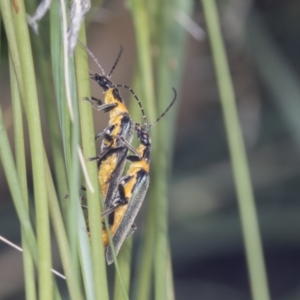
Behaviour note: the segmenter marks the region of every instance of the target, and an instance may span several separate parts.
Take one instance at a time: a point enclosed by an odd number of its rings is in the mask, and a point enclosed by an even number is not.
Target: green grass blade
[[[16,165],[21,189],[26,209],[28,215],[28,201],[27,178],[26,170],[25,151],[24,134],[23,123],[23,119],[20,95],[16,77],[13,68],[11,59],[9,59],[10,75],[11,88],[12,102],[13,126],[14,130],[14,137],[16,157]],[[34,275],[34,266],[33,259],[30,253],[30,249],[28,244],[26,240],[24,229],[21,229],[22,234],[23,256],[24,277],[25,281],[25,291],[26,299],[32,300],[37,299],[36,293],[36,289]]]
[[[44,115],[46,120],[47,128],[49,135],[48,141],[51,151],[55,176],[55,181],[58,191],[59,199],[64,199],[64,197],[68,191],[64,156],[62,148],[62,140],[57,110],[57,105],[53,105],[54,96],[52,92],[53,88],[51,79],[59,78],[59,72],[57,77],[55,72],[54,75],[49,71],[49,66],[50,62],[47,47],[48,40],[42,39],[41,35],[32,34],[32,39],[34,55],[39,78],[39,86],[42,92],[41,103],[44,104]],[[67,202],[63,200],[61,204],[64,212]]]
[[[130,7],[135,29],[136,41],[137,44],[138,66],[141,77],[141,80],[143,88],[142,90],[143,92],[141,98],[145,107],[147,116],[149,120],[154,120],[156,115],[155,104],[154,106],[155,96],[153,74],[151,56],[150,34],[149,19],[148,21],[147,7],[144,0],[130,0]]]
[[[44,104],[46,122],[49,135],[48,143],[50,144],[53,164],[53,168],[56,186],[58,190],[58,198],[62,201],[60,203],[64,216],[66,213],[68,202],[64,197],[68,191],[65,164],[62,148],[62,141],[58,119],[57,109],[57,105],[53,105],[52,81],[51,78],[55,79],[60,77],[49,72],[49,52],[47,48],[50,42],[47,35],[43,34],[37,35],[33,33],[31,37],[33,49],[39,80],[39,86],[42,92],[41,103]],[[53,180],[49,168],[49,164],[45,155],[45,166],[48,185],[49,209],[61,259],[68,286],[71,299],[81,299],[82,297],[79,290],[80,284],[76,282],[75,273],[70,259],[71,257],[70,248],[67,237],[64,222],[54,187]],[[27,11],[31,5],[31,11],[34,11],[35,5],[34,1],[29,1]],[[59,25],[59,35],[61,37]]]
[[[142,0],[130,0],[130,7],[135,29],[136,40],[137,46],[138,72],[140,76],[140,80],[141,88],[138,89],[143,92],[140,97],[144,107],[148,120],[154,120],[156,115],[155,99],[155,95],[152,64],[151,56],[150,31],[150,25],[146,2]],[[152,259],[154,240],[154,233],[149,232],[152,230],[150,220],[150,215],[148,215],[147,228],[144,241],[142,242],[143,246],[140,251],[137,275],[137,280],[134,287],[134,295],[135,299],[148,299],[150,292],[152,268]],[[151,134],[153,142],[156,138]],[[154,141],[153,145],[154,149],[156,144]]]
[[[114,300],[119,300],[128,299],[129,290],[130,286],[131,264],[131,258],[132,240],[133,242],[132,237],[126,239],[118,255],[118,263],[119,273],[115,272],[115,278],[114,283],[115,281],[114,290]],[[120,276],[122,279],[122,283],[124,286],[121,285],[120,280]],[[124,292],[125,289],[126,295],[128,297],[125,297]]]
[[[92,112],[92,107],[87,102],[83,101],[83,97],[89,97],[90,93],[87,58],[87,54],[81,47],[77,47],[75,54],[76,73],[78,98],[80,111],[81,131],[83,150],[83,152],[89,177],[94,190],[94,193],[87,187],[87,193],[89,217],[89,222],[91,233],[91,246],[92,250],[94,279],[96,299],[108,299],[108,290],[106,274],[106,265],[104,257],[104,250],[102,242],[101,208],[100,204],[101,198],[99,188],[98,178],[96,164],[86,162],[88,158],[95,156],[95,136]],[[86,38],[82,28],[79,39],[86,45]]]
[[[69,195],[68,204],[64,203],[64,218],[67,229],[71,253],[72,264],[74,273],[73,275],[79,283],[80,279],[80,263],[78,253],[78,244],[77,223],[79,227],[78,213],[77,213],[79,205],[80,167],[78,155],[79,141],[80,139],[78,105],[76,90],[76,82],[74,72],[74,63],[72,58],[68,57],[67,50],[68,46],[63,42],[67,40],[67,6],[61,2],[52,4],[51,11],[50,29],[51,31],[51,49],[53,73],[55,78],[60,78],[54,82],[59,117],[65,157],[65,163],[68,175],[69,191]],[[71,113],[67,104],[68,99],[71,103],[72,113]],[[72,124],[70,121],[72,114]]]
[[[258,300],[265,300],[270,299],[268,288],[263,252],[256,209],[245,148],[238,116],[233,87],[229,69],[224,45],[222,39],[216,4],[214,0],[202,0],[203,7],[212,51],[220,97],[222,106],[232,165],[241,218],[244,242],[250,278],[250,282],[253,299]]]
[[[13,14],[15,25],[15,29],[19,52],[24,85],[24,90],[23,101],[25,108],[28,123],[31,151],[32,164],[34,188],[36,210],[37,230],[37,237],[39,256],[39,298],[47,300],[52,298],[52,293],[51,284],[52,280],[50,270],[51,266],[50,229],[48,207],[47,203],[46,184],[45,172],[43,162],[43,154],[44,148],[41,129],[41,125],[36,85],[31,46],[30,42],[25,9],[23,1],[18,1],[19,7],[13,7]]]
[[[154,257],[155,281],[155,299],[168,299],[168,295],[173,295],[172,288],[168,283],[172,282],[169,265],[170,261],[168,234],[168,182],[166,179],[170,173],[170,165],[172,156],[175,114],[174,107],[159,124],[157,124],[158,138],[156,142],[159,146],[159,153],[155,152],[152,187],[153,189],[153,196],[150,200],[153,205],[154,216],[156,220],[155,225],[155,253]],[[158,39],[160,52],[156,63],[157,77],[157,99],[158,115],[166,108],[174,96],[171,86],[176,87],[178,93],[179,88],[177,86],[182,75],[183,63],[183,56],[185,45],[186,31],[176,21],[174,17],[179,11],[184,13],[185,15],[190,16],[192,9],[192,2],[188,1],[175,1],[171,2],[166,2],[160,6],[159,15],[159,24]]]
[[[167,264],[167,272],[166,277],[167,281],[166,292],[166,298],[170,300],[175,300],[175,296],[173,272],[171,256],[170,251],[170,247],[168,247],[169,251],[167,258],[168,259]]]
[[[0,153],[2,164],[5,174],[11,193],[18,216],[28,244],[31,250],[31,252],[36,262],[38,257],[37,246],[33,229],[26,208],[25,203],[23,200],[21,189],[18,178],[13,158],[4,124],[3,122],[2,111],[0,111],[0,141],[1,145],[0,149]]]
[[[8,43],[9,47],[10,54],[17,79],[20,93],[22,95],[24,94],[23,81],[20,60],[18,48],[17,41],[15,33],[15,29],[13,21],[13,16],[11,6],[7,1],[4,1],[0,2],[1,13],[3,20],[5,30]]]
[[[92,300],[96,299],[95,285],[94,276],[94,271],[90,244],[89,241],[86,230],[85,220],[83,216],[81,208],[78,208],[78,223],[79,221],[78,229],[79,233],[78,234],[78,247],[79,257],[81,264],[82,274],[85,291],[86,299],[88,300]]]
[[[52,223],[54,230],[62,263],[68,286],[71,299],[82,299],[82,296],[80,292],[78,282],[76,282],[76,278],[74,268],[71,261],[71,253],[63,220],[53,182],[49,165],[45,153],[45,167],[47,178],[48,185],[47,186],[49,202],[49,207]]]
[[[155,68],[155,80],[157,97],[150,99],[149,94],[142,99],[144,106],[151,106],[150,113],[157,112],[148,118],[153,121],[160,115],[172,100],[173,96],[172,87],[177,87],[182,75],[184,50],[186,33],[184,29],[176,22],[174,17],[178,9],[190,16],[193,4],[189,1],[157,2],[150,4],[138,0],[131,2],[131,9],[135,25],[142,91],[146,91],[146,86],[150,87],[154,83],[150,50],[154,47],[158,49],[158,54],[154,56]],[[152,148],[151,181],[148,196],[148,212],[145,236],[141,253],[141,260],[138,265],[138,278],[135,299],[147,299],[150,294],[152,266],[151,256],[154,256],[155,294],[155,299],[168,299],[168,294],[172,299],[173,292],[171,275],[169,265],[170,259],[169,254],[168,231],[168,201],[167,192],[168,184],[167,179],[170,172],[170,164],[172,157],[173,127],[176,109],[172,109],[164,119],[157,124],[157,128],[151,130]],[[152,36],[150,37],[150,27]]]
[[[4,169],[7,180],[9,185],[20,222],[25,233],[26,238],[32,254],[36,262],[38,258],[37,246],[34,233],[32,227],[25,205],[23,201],[22,194],[14,164],[13,157],[10,148],[2,118],[1,115],[1,136],[0,134],[1,144],[0,151]],[[14,26],[11,8],[9,1],[0,1],[1,11],[8,41],[10,53],[12,58],[13,63],[17,76],[19,88],[21,87],[23,90],[23,83],[17,43],[16,37],[14,31]]]
[[[50,11],[50,41],[51,57],[54,86],[55,96],[56,101],[57,105],[60,128],[63,143],[63,147],[65,163],[66,168],[71,164],[70,159],[71,155],[70,144],[70,120],[68,114],[65,98],[66,93],[65,89],[64,78],[64,74],[62,66],[63,59],[62,40],[62,35],[61,22],[59,17],[60,15],[60,6],[59,1],[54,1],[51,6]]]

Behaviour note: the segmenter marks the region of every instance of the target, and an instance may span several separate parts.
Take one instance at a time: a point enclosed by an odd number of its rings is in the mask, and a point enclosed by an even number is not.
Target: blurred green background
[[[299,85],[300,65],[300,2],[295,0],[281,1],[256,0],[219,1],[219,12],[221,17],[223,36],[226,46],[247,151],[259,218],[271,295],[271,299],[300,299],[299,277],[300,273],[299,237],[298,230],[299,223],[300,169],[299,151],[300,147],[300,89]],[[250,299],[250,290],[239,215],[219,97],[202,7],[196,0],[190,20],[178,13],[173,16],[180,24],[187,27],[188,35],[185,51],[184,72],[182,78],[176,127],[172,173],[169,195],[169,227],[176,299],[236,299],[243,300]],[[114,82],[131,85],[136,59],[135,37],[132,19],[124,1],[105,1],[100,10],[91,7],[90,22],[87,27],[89,47],[106,70],[110,69],[120,45],[125,49],[113,78]],[[22,255],[0,242],[0,299],[23,299]],[[0,212],[0,233],[20,245],[20,229],[4,175],[0,168],[1,207]],[[1,104],[8,132],[12,135],[7,55],[2,52],[1,65]],[[135,234],[135,242],[143,233],[144,219],[143,208],[137,219],[138,230]],[[95,128],[104,128],[107,118],[98,119],[95,112]],[[92,85],[92,95],[100,92],[96,85]],[[48,22],[47,17],[40,22],[42,28]],[[54,248],[53,261],[58,261],[57,252]],[[91,62],[91,70],[97,71],[97,67]],[[121,93],[128,99],[126,92]],[[4,35],[0,34],[4,43]]]

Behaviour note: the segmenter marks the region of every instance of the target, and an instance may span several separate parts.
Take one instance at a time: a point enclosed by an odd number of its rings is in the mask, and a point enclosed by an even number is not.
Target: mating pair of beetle
[[[174,103],[176,99],[176,91],[173,87],[174,97],[170,104],[162,114],[153,124],[148,125],[146,117],[141,103],[136,95],[130,87],[123,85],[117,85],[113,84],[110,78],[120,58],[123,49],[121,48],[117,58],[109,74],[107,76],[98,61],[88,48],[84,46],[87,51],[102,71],[102,75],[90,72],[90,78],[96,81],[104,91],[104,97],[103,101],[95,98],[85,98],[83,99],[91,103],[96,110],[109,113],[109,125],[101,132],[96,135],[96,139],[103,137],[100,154],[88,160],[96,160],[98,164],[98,174],[101,192],[104,199],[105,209],[101,217],[108,216],[108,222],[110,234],[113,242],[116,254],[118,253],[126,237],[133,233],[136,229],[134,221],[144,199],[149,185],[150,156],[151,152],[151,140],[147,132],[164,116]],[[133,122],[130,117],[129,112],[118,90],[119,87],[127,88],[133,95],[137,101],[141,110],[144,121],[143,125]],[[113,257],[111,247],[109,247],[109,241],[107,229],[103,221],[102,236],[104,245],[106,248],[106,259],[108,264],[113,263]],[[140,144],[136,150],[130,145],[135,131]],[[126,161],[131,163],[126,175],[122,177]],[[134,155],[128,155],[129,149]]]

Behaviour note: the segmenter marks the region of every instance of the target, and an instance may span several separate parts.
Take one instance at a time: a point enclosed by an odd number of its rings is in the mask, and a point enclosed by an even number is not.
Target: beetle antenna
[[[149,130],[158,122],[159,122],[160,119],[165,116],[167,112],[168,112],[175,102],[175,101],[177,97],[177,90],[176,92],[175,88],[172,88],[174,93],[174,97],[170,104],[169,105],[165,110],[152,124],[148,126],[146,130],[148,131]]]
[[[122,87],[128,89],[132,94],[136,100],[140,108],[142,115],[144,123],[144,126],[147,127],[148,121],[147,123],[147,118],[143,107],[141,102],[138,97],[135,93],[132,88],[126,85],[123,85],[119,84],[115,86],[120,87]]]
[[[116,60],[110,72],[107,77],[109,79],[111,76],[118,63],[120,58],[123,51],[123,47],[121,46],[120,45],[120,50]]]
[[[86,50],[89,55],[94,61],[98,67],[99,67],[101,71],[103,76],[105,76],[105,72],[103,68],[96,57],[94,55],[89,49],[86,45],[84,45],[78,38],[78,43]]]

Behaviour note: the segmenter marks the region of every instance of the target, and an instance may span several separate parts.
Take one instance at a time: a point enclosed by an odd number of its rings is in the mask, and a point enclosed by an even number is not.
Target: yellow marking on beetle
[[[110,118],[110,122],[108,123],[113,123],[113,119],[116,117],[125,113],[129,114],[129,112],[125,104],[121,102],[119,101],[121,100],[116,99],[113,93],[114,88],[109,88],[108,90],[104,92],[104,103],[107,104],[116,104],[116,108],[115,106],[109,113]]]

